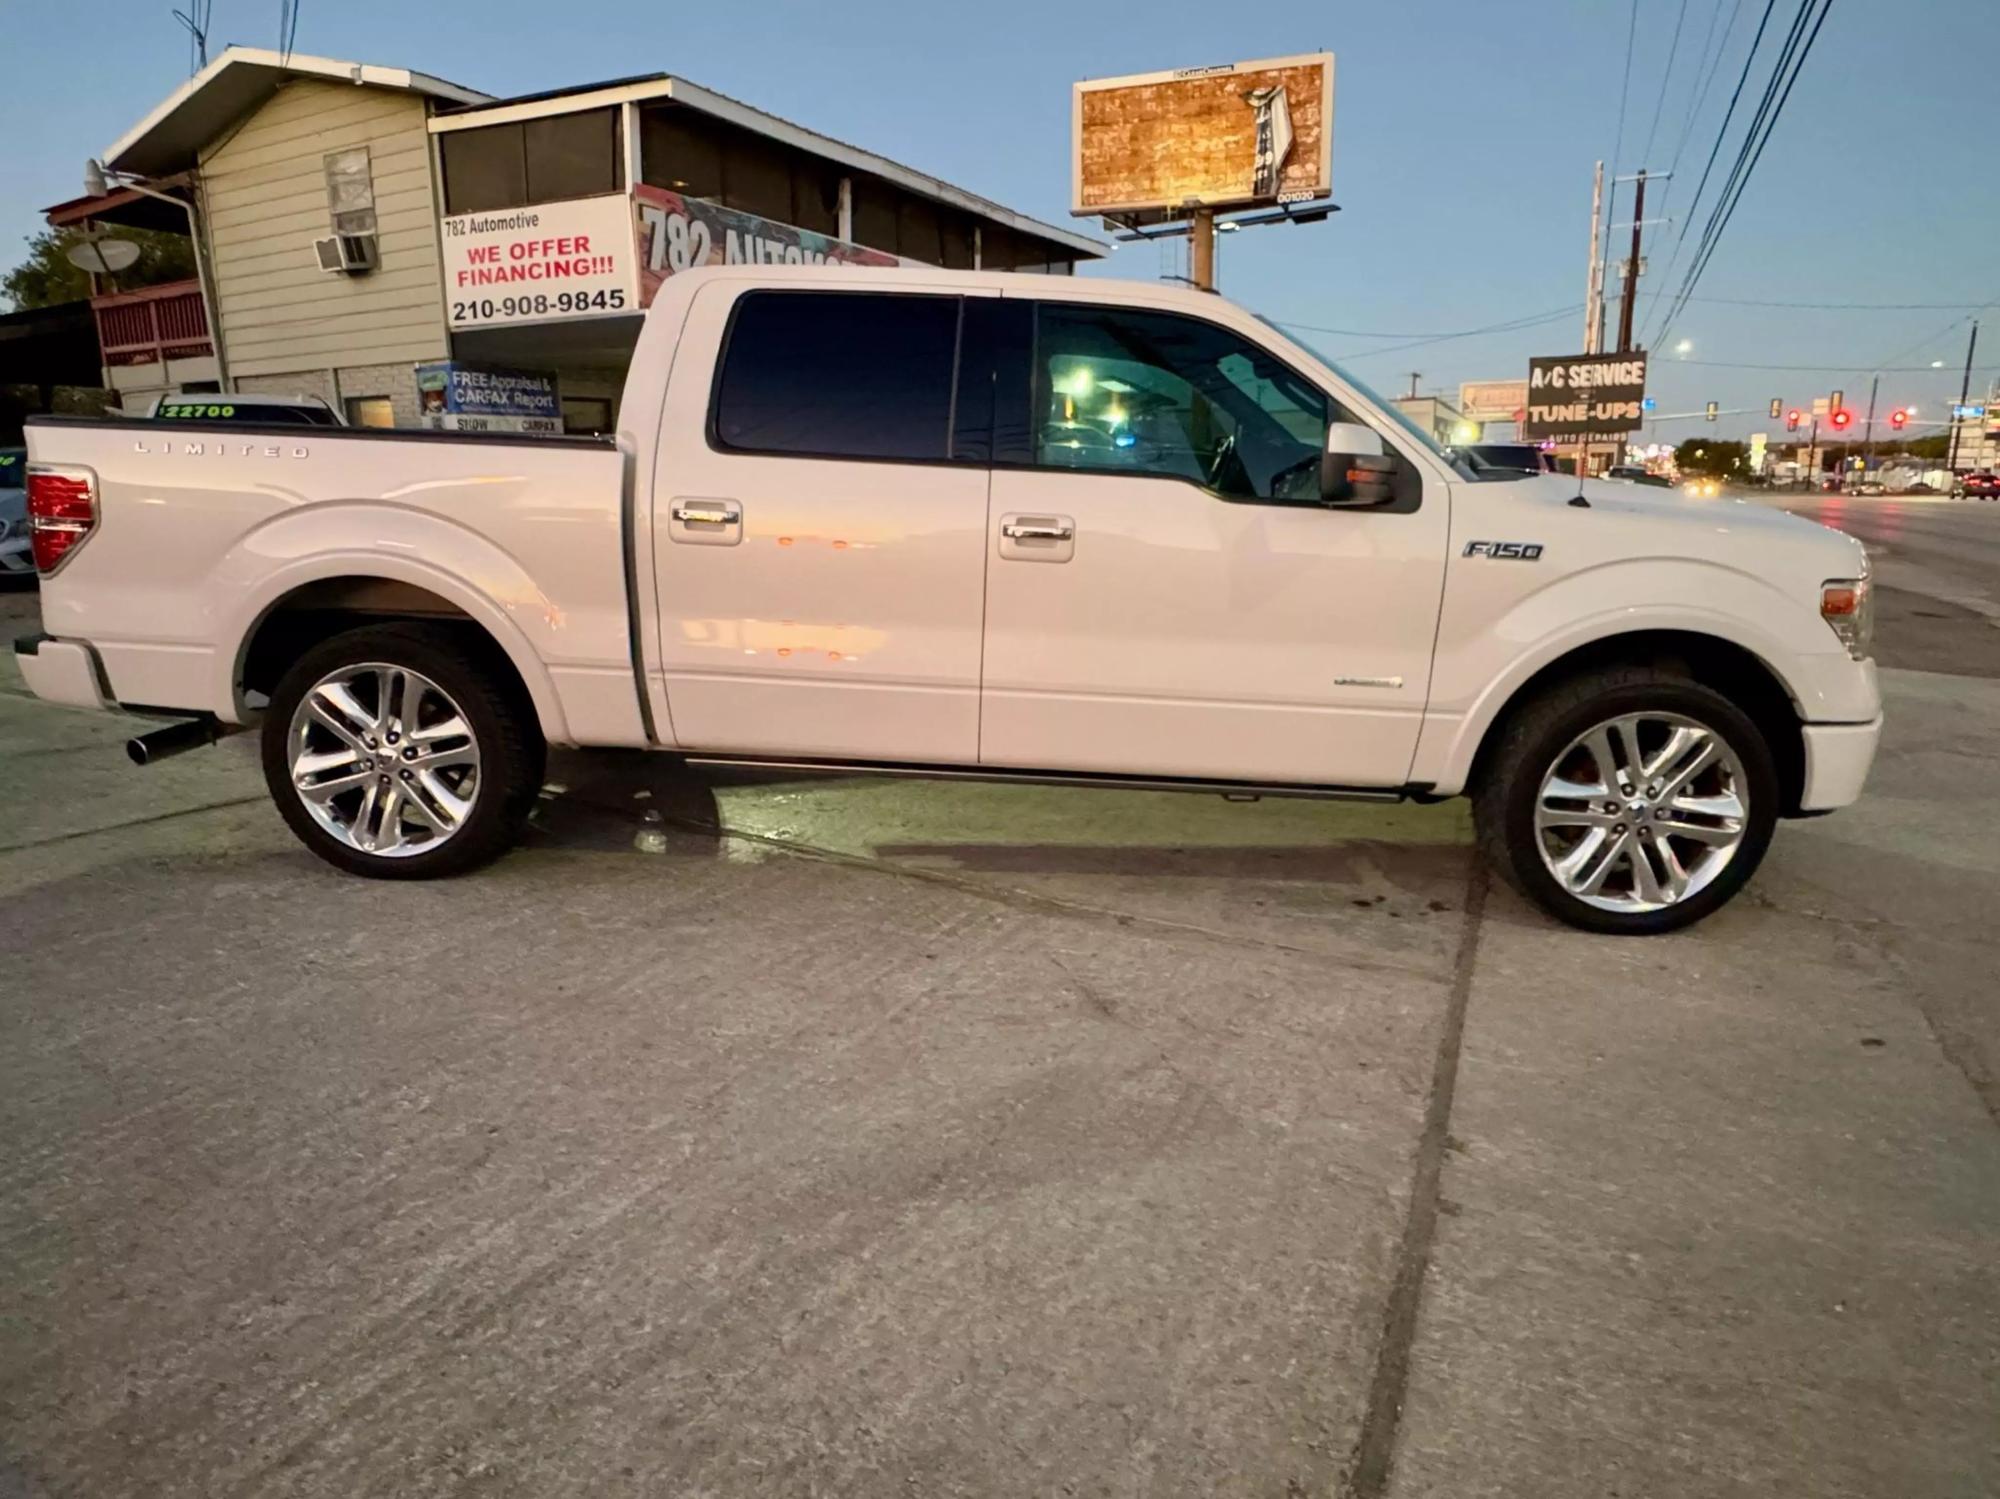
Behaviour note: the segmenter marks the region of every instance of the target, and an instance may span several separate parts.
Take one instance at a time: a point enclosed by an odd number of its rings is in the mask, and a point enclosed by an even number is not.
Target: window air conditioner
[[[314,240],[314,246],[319,268],[327,273],[359,274],[375,269],[378,263],[377,239],[371,234],[337,235]]]

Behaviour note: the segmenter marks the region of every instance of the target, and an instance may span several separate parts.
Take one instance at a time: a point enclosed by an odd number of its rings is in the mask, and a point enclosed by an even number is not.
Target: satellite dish
[[[114,239],[81,240],[70,246],[65,253],[68,260],[72,265],[87,272],[98,274],[113,274],[129,268],[140,258],[140,247],[132,242]]]

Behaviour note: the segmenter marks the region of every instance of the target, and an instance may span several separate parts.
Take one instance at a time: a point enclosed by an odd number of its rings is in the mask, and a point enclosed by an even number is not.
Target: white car
[[[32,419],[30,488],[48,634],[16,644],[26,681],[50,701],[187,714],[187,723],[133,741],[141,759],[257,725],[271,794],[298,837],[330,863],[364,876],[415,877],[469,870],[515,842],[537,793],[547,744],[654,747],[699,761],[1390,801],[1471,796],[1481,845],[1502,874],[1560,918],[1601,932],[1663,932],[1713,912],[1751,876],[1780,818],[1838,808],[1858,796],[1880,733],[1866,556],[1853,539],[1778,511],[1560,475],[1475,476],[1350,376],[1271,326],[1216,297],[1161,285],[940,271],[732,266],[673,275],[647,314],[612,440]]]

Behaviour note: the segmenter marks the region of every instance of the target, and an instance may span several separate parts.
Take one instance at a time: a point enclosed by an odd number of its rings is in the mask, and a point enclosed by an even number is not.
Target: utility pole
[[[1951,433],[1946,469],[1948,479],[1956,473],[1956,462],[1963,419],[1959,412],[1967,404],[1969,397],[1969,383],[1978,330],[1978,321],[1975,317],[1972,322],[1957,408],[1952,412]]]
[[[1646,170],[1637,172],[1630,253],[1625,270],[1625,282],[1621,306],[1618,347],[1617,351],[1621,353],[1631,352],[1634,315],[1638,286],[1645,192],[1647,180]]]
[[[1871,380],[1871,387],[1864,429],[1864,473],[1873,459],[1872,430],[1876,406],[1877,391],[1879,386],[1879,372]]]
[[[1601,311],[1602,289],[1600,255],[1604,163],[1600,160],[1596,164],[1591,215],[1590,249],[1584,309],[1585,325],[1583,352],[1590,355],[1600,352],[1602,321]]]
[[[1215,256],[1216,228],[1214,210],[1206,208],[1197,208],[1193,213],[1190,224],[1190,278],[1197,288],[1210,291],[1215,290]]]
[[[1817,446],[1817,435],[1819,423],[1819,415],[1815,410],[1812,420],[1804,478],[1804,487],[1809,491],[1816,492],[1818,483]]]

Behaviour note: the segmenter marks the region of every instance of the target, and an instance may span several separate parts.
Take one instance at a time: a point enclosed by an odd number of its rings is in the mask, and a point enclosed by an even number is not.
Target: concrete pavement
[[[0,1057],[0,1493],[413,1494],[1987,1494],[2000,1486],[2000,1117],[1989,967],[2000,676],[1889,670],[1890,739],[1868,800],[1838,817],[1786,826],[1749,896],[1690,934],[1613,944],[1560,930],[1478,875],[1461,806],[1398,809],[873,781],[695,781],[654,756],[562,756],[529,847],[482,877],[416,888],[343,880],[297,849],[267,806],[244,740],[135,772],[116,753],[124,725],[27,701],[0,663],[0,940],[10,955]]]

